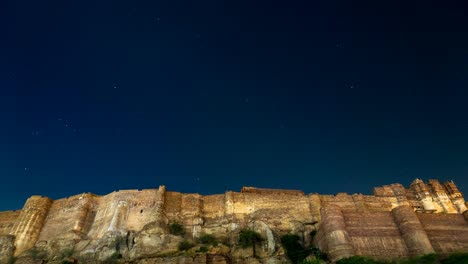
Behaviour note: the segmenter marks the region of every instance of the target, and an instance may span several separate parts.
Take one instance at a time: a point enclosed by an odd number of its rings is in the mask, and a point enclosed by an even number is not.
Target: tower
[[[15,255],[18,255],[24,251],[34,246],[38,238],[51,205],[53,201],[49,198],[40,196],[31,196],[26,202],[15,224],[12,229],[12,235],[16,235],[15,242]]]

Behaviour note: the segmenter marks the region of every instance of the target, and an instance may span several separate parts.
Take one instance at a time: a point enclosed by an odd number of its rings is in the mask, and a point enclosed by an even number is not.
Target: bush
[[[411,258],[400,262],[400,264],[440,264],[436,254],[429,254],[425,255],[414,257]]]
[[[304,260],[301,262],[299,263],[302,264],[320,264],[323,262],[319,259],[315,259],[311,260]]]
[[[468,253],[455,253],[446,258],[441,261],[442,264],[468,264]]]
[[[217,245],[217,242],[214,236],[210,234],[204,234],[198,238],[198,242],[204,244],[211,244],[215,246]]]
[[[37,248],[33,247],[25,252],[26,254],[26,255],[30,256],[33,260],[45,260],[47,257],[47,252],[38,250]]]
[[[238,242],[241,247],[244,248],[250,247],[255,245],[255,243],[262,241],[262,239],[261,235],[253,230],[247,229],[245,229],[240,231],[239,238]]]
[[[310,249],[310,253],[314,255],[317,259],[324,260],[328,260],[328,256],[323,252],[319,249],[314,247]]]
[[[65,248],[67,249],[63,249],[60,253],[60,255],[61,259],[68,258],[72,256],[74,252],[74,249],[72,248]]]
[[[304,248],[299,242],[300,238],[298,235],[290,234],[286,234],[281,237],[281,243],[285,250],[286,250],[286,254],[293,264],[300,263],[301,263],[306,259],[308,255],[312,253],[313,252],[309,249],[304,249]]]
[[[359,256],[353,256],[351,257],[345,258],[340,260],[335,263],[337,264],[377,264],[379,263],[371,258]]]
[[[9,257],[9,259],[7,260],[7,264],[14,264],[16,262],[17,258],[13,256]]]
[[[184,236],[185,234],[185,230],[183,226],[179,223],[177,222],[175,222],[169,225],[169,230],[170,234],[178,236]]]
[[[114,253],[105,260],[102,262],[105,264],[112,264],[117,263],[120,261],[118,260],[122,258],[122,255],[116,252]]]
[[[336,264],[391,264],[389,263],[398,264],[468,264],[468,253],[454,253],[445,258],[441,258],[435,254],[429,254],[410,258],[398,261],[388,262],[383,261],[379,261],[366,257],[359,256],[355,256],[348,258],[339,260]]]
[[[184,240],[179,243],[178,248],[181,251],[185,251],[195,246],[194,245],[194,244],[189,241],[185,240]]]
[[[198,250],[198,252],[200,252],[204,253],[208,252],[208,247],[206,246],[201,246]]]

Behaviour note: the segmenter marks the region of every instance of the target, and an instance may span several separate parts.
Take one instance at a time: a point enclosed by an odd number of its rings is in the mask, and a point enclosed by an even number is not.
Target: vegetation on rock
[[[253,230],[249,229],[243,229],[245,230],[241,230],[239,234],[239,238],[238,242],[240,247],[245,248],[246,248],[256,245],[254,244],[262,241],[262,239],[261,235],[257,232]]]
[[[371,258],[359,256],[355,256],[343,259],[336,262],[338,264],[468,264],[468,253],[455,253],[445,257],[435,254],[430,254],[414,257],[407,259],[395,261],[383,261],[375,260]]]
[[[300,238],[298,235],[290,234],[286,234],[281,237],[281,243],[286,252],[286,254],[293,264],[297,264],[300,263],[305,260],[307,256],[311,253],[311,249],[305,249],[299,242]]]
[[[13,256],[12,256],[8,258],[7,263],[8,264],[14,264],[16,262],[17,258]]]
[[[42,251],[40,250],[35,247],[32,248],[24,252],[24,254],[30,257],[34,260],[46,260],[48,256],[47,253],[48,252]]]
[[[207,246],[202,246],[196,251],[198,252],[205,253],[209,251],[207,250],[209,250]]]
[[[181,251],[185,251],[195,246],[193,243],[187,240],[184,240],[179,243],[178,248]]]
[[[169,230],[170,234],[178,236],[184,236],[185,234],[185,230],[183,226],[179,223],[178,222],[174,222],[169,225]]]
[[[198,242],[202,244],[210,244],[214,246],[217,246],[218,242],[217,242],[215,237],[213,235],[209,234],[204,234],[198,238]]]
[[[244,229],[240,231],[239,236],[238,243],[240,247],[245,248],[252,247],[253,252],[253,256],[256,257],[256,254],[255,245],[263,240],[263,239],[259,233],[253,230],[249,229]]]

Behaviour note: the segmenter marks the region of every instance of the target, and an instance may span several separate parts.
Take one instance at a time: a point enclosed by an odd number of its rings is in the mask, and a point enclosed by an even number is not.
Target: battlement
[[[304,192],[299,190],[294,190],[274,189],[262,188],[250,187],[244,187],[241,189],[241,193],[251,193],[265,195],[282,195],[280,194],[287,195],[304,195]]]

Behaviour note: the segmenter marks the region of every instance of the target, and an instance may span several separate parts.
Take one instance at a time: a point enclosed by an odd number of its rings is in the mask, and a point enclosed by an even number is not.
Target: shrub
[[[114,253],[105,260],[102,262],[105,264],[112,264],[117,263],[120,261],[118,260],[122,258],[122,255],[117,252]]]
[[[72,248],[65,248],[67,249],[63,249],[60,253],[60,255],[61,259],[68,258],[72,256],[74,252],[74,249]]]
[[[414,257],[411,258],[400,262],[402,264],[440,264],[436,254],[429,254],[425,255]]]
[[[7,260],[7,264],[14,264],[16,262],[17,258],[13,256],[9,257],[9,259]]]
[[[38,250],[38,249],[34,247],[24,252],[34,260],[43,260],[47,258],[47,252]]]
[[[302,264],[320,264],[323,262],[319,259],[314,259],[310,260],[304,260],[301,262],[299,263]]]
[[[214,236],[210,234],[204,234],[198,238],[198,242],[204,244],[211,244],[215,246],[217,245],[217,242]]]
[[[194,244],[189,241],[185,240],[184,240],[179,243],[178,248],[181,251],[185,251],[195,246],[194,245]]]
[[[442,264],[468,264],[468,253],[455,253],[446,258],[441,261]]]
[[[286,254],[293,264],[300,263],[301,263],[305,260],[308,255],[312,253],[313,252],[309,249],[304,249],[304,248],[299,242],[300,237],[298,235],[290,234],[286,234],[281,237],[281,243],[285,250],[286,250]]]
[[[328,259],[328,256],[323,252],[319,249],[314,247],[310,249],[310,253],[314,255],[317,259],[326,260]]]
[[[198,250],[198,252],[200,252],[204,253],[208,252],[208,247],[206,246],[201,246]]]
[[[340,260],[335,263],[337,264],[378,264],[378,262],[372,259],[367,257],[357,256],[354,256],[346,258]]]
[[[178,222],[174,222],[169,225],[169,230],[170,234],[178,236],[184,236],[185,234],[185,230],[183,226],[179,223]]]
[[[241,247],[244,248],[250,247],[255,245],[255,243],[262,241],[262,239],[261,235],[253,230],[247,229],[245,229],[240,231],[239,238],[238,242]]]

